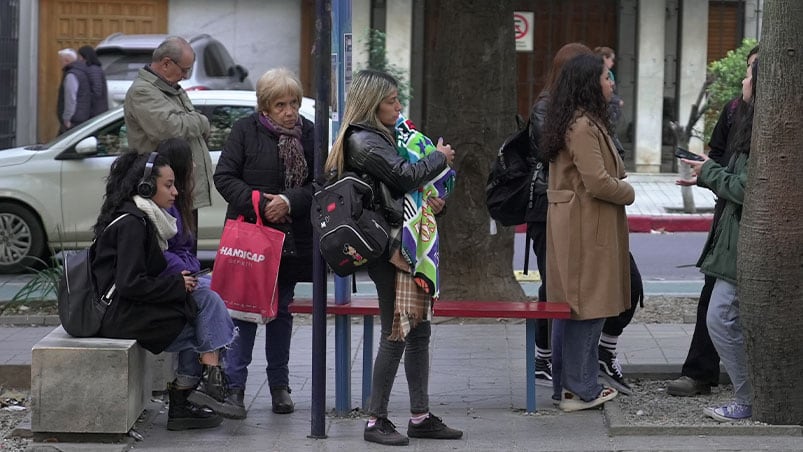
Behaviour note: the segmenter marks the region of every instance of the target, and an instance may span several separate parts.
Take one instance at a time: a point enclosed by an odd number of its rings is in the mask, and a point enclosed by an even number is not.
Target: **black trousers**
[[[618,336],[622,334],[624,328],[632,321],[637,305],[643,302],[643,284],[640,272],[631,253],[629,253],[630,263],[631,293],[631,307],[617,316],[606,319],[603,328],[603,333],[613,336]],[[546,286],[546,222],[533,222],[528,224],[527,230],[532,240],[533,251],[536,256],[537,265],[541,281],[538,296],[538,301],[547,301]],[[549,340],[550,336],[549,327],[549,321],[545,319],[540,319],[535,322],[537,327],[536,340],[536,347],[543,349],[550,349]]]
[[[687,357],[682,368],[681,375],[700,381],[718,385],[720,371],[719,366],[719,356],[710,338],[707,327],[706,318],[712,292],[716,278],[705,275],[705,282],[698,302],[696,324]]]

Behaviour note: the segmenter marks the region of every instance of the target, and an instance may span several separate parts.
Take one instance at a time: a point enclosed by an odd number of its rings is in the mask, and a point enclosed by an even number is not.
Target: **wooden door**
[[[617,48],[618,18],[618,0],[514,0],[514,8],[518,11],[534,11],[533,30],[533,52],[517,52],[516,61],[517,65],[517,112],[526,118],[544,84],[556,52],[565,44],[572,42],[581,42],[592,49],[598,46]]]
[[[728,51],[738,48],[741,44],[744,34],[744,12],[745,6],[743,1],[724,1],[718,0],[709,2],[707,57],[707,63],[718,60],[726,56]]]
[[[58,129],[57,106],[58,92],[62,75],[58,57],[58,51],[65,48],[77,49],[84,45],[95,45],[112,33],[140,34],[167,33],[167,0],[40,0],[39,7],[38,106],[38,139],[43,142],[56,137]]]

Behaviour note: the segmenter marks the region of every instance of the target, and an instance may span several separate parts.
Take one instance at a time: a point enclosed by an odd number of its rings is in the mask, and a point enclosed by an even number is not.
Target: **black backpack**
[[[492,164],[486,187],[486,205],[490,216],[504,226],[511,226],[525,223],[525,217],[527,210],[533,208],[536,197],[546,193],[547,183],[546,167],[536,159],[536,151],[533,147],[530,137],[530,121],[526,125],[505,140]]]
[[[318,189],[313,196],[311,211],[311,219],[313,227],[318,233],[320,238],[320,252],[326,262],[338,276],[346,276],[373,262],[384,254],[389,242],[389,227],[383,216],[373,210],[373,191],[370,185],[351,172],[345,172],[339,179]]]
[[[94,253],[95,243],[94,240],[90,247],[79,251],[64,253],[63,258],[63,271],[59,283],[57,298],[59,318],[62,326],[67,333],[75,337],[91,337],[97,335],[101,328],[103,319],[107,309],[112,302],[116,287],[115,283],[101,295],[91,268],[91,263]],[[119,216],[105,227],[104,231],[129,214],[125,213]]]

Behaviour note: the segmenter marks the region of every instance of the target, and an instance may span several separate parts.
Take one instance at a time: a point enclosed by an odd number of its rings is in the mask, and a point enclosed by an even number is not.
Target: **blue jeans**
[[[752,387],[748,375],[747,358],[744,335],[740,322],[740,316],[739,299],[737,286],[718,278],[714,285],[708,309],[706,322],[711,339],[728,374],[733,384],[736,402],[745,405],[752,405]]]
[[[279,296],[277,317],[265,325],[266,336],[265,347],[265,352],[267,363],[266,369],[269,387],[289,386],[289,370],[288,366],[290,351],[293,318],[289,311],[289,305],[292,301],[294,296],[295,282],[288,282],[280,279],[278,283]],[[234,323],[239,329],[239,333],[227,351],[224,362],[225,370],[230,388],[245,389],[248,373],[248,366],[251,362],[258,324],[234,319]]]
[[[385,260],[368,267],[368,272],[376,287],[379,303],[381,326],[380,342],[373,369],[372,390],[368,410],[369,415],[376,417],[387,417],[389,398],[398,368],[403,354],[405,373],[407,380],[411,413],[419,414],[429,412],[428,384],[429,370],[429,348],[431,332],[431,325],[429,321],[422,321],[409,331],[404,341],[388,341],[392,328],[396,295],[396,267]]]
[[[585,401],[590,401],[598,397],[603,388],[598,382],[598,344],[605,318],[586,320],[553,320],[553,397],[560,397],[562,389],[570,391]]]
[[[198,285],[191,295],[198,308],[198,312],[194,324],[188,322],[180,334],[165,350],[169,352],[178,352],[178,364],[176,374],[176,383],[178,387],[183,388],[196,387],[202,375],[203,368],[199,360],[199,354],[223,349],[235,340],[236,333],[233,322],[223,301],[217,293],[211,290],[209,277],[198,279]]]

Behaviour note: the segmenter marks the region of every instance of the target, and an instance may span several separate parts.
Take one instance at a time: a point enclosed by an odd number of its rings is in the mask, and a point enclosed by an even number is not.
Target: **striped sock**
[[[536,346],[536,357],[542,359],[551,360],[552,356],[552,354],[551,349],[544,349]]]
[[[617,346],[618,338],[620,336],[614,336],[602,333],[600,338],[599,345],[609,351],[615,355]]]

